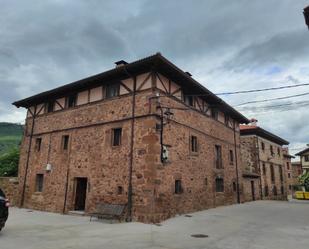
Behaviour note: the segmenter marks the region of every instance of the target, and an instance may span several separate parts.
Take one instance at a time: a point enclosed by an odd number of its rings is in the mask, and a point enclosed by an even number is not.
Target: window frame
[[[220,145],[215,145],[215,165],[216,169],[223,169],[224,167],[223,168],[222,152],[222,146]]]
[[[113,128],[112,131],[112,139],[111,144],[112,142],[112,147],[116,147],[121,146],[122,142],[122,127],[116,127],[118,128]],[[116,137],[116,132],[119,132],[120,133],[118,137],[117,138],[119,139],[115,139]],[[115,142],[118,141],[117,143]]]
[[[55,111],[55,102],[56,104],[55,100],[52,100],[45,103],[45,113],[51,113]]]
[[[40,152],[41,151],[42,139],[43,138],[39,137],[35,139],[35,151]]]
[[[72,94],[66,97],[66,108],[72,108],[77,106],[77,98],[78,94],[76,93],[74,94]],[[71,98],[73,98],[74,98],[72,103],[74,104],[71,104]]]
[[[176,179],[175,181],[174,190],[174,194],[182,194],[183,192],[182,182],[181,179]]]
[[[271,181],[272,183],[275,182],[275,172],[274,165],[272,164],[270,164],[270,169]]]
[[[224,193],[224,179],[221,177],[216,177],[215,182],[215,189],[216,193]]]
[[[198,153],[198,141],[197,136],[193,135],[192,135],[190,137],[190,152],[193,153]]]
[[[105,88],[105,98],[108,99],[118,97],[120,94],[120,82],[116,82],[118,83],[111,83],[106,85]],[[115,89],[117,91],[114,91]],[[113,91],[111,91],[112,89]],[[111,93],[113,94],[110,94]]]
[[[61,147],[62,151],[68,151],[69,149],[70,136],[68,135],[62,135]]]
[[[234,163],[234,152],[231,148],[229,151],[229,157],[230,165],[233,165]]]
[[[40,173],[38,173],[37,175],[36,173],[35,188],[35,192],[42,193],[44,188],[44,174]]]

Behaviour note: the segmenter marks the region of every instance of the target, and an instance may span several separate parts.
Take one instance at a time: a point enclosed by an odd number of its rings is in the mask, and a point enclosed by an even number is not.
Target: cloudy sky
[[[2,91],[0,93],[0,121],[24,123],[25,111],[11,106],[13,101],[110,69],[115,61],[123,59],[129,62],[159,51],[183,70],[192,72],[194,78],[215,93],[309,83],[309,33],[304,23],[302,9],[309,4],[309,0],[236,0],[232,1],[220,0],[187,1],[175,0],[106,1],[93,0],[81,1],[75,0],[33,1],[0,0],[0,83]],[[237,106],[242,103],[304,93],[309,92],[309,85],[282,90],[247,94],[219,96],[250,118],[255,116],[259,121],[259,125],[290,141],[292,149],[303,148],[309,141],[309,112],[307,103],[309,95],[275,101]]]

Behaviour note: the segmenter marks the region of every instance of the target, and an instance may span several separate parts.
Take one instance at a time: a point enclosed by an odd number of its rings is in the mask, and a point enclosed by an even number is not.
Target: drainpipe
[[[135,115],[136,95],[136,76],[132,77],[132,75],[127,71],[126,66],[123,66],[124,69],[126,73],[129,77],[133,78],[133,86],[132,105],[132,110],[131,129],[130,149],[129,160],[129,170],[128,189],[128,209],[127,222],[131,222],[132,220],[132,209],[133,203],[132,199],[133,195],[132,176],[133,169],[134,145],[135,125]]]
[[[234,134],[234,140],[235,154],[235,158],[236,174],[236,179],[237,195],[237,203],[241,204],[240,203],[240,192],[239,185],[238,166],[237,153],[236,136],[236,129],[235,120],[234,122],[234,130],[233,128]]]
[[[32,117],[32,125],[30,134],[29,139],[29,143],[27,156],[26,163],[24,179],[22,193],[21,197],[21,201],[20,206],[23,207],[24,203],[25,194],[26,182],[28,174],[29,163],[31,150],[32,140],[34,128],[35,122],[35,117],[37,109],[37,106],[35,106],[34,111]]]
[[[262,186],[262,174],[260,160],[259,152],[260,154],[259,146],[258,137],[256,137],[256,145],[258,153],[257,159],[259,167],[260,179],[260,192],[261,200],[263,199]]]

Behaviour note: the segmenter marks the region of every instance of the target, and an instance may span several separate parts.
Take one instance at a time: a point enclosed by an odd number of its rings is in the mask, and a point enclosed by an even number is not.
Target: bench
[[[96,217],[99,219],[118,219],[119,221],[120,222],[126,206],[125,204],[114,204],[98,203],[96,206],[96,210],[95,212],[90,214],[90,222],[92,218],[92,217]]]

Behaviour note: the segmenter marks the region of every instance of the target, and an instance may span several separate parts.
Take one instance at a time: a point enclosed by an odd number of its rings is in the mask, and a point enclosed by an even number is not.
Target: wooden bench
[[[112,220],[113,219],[118,219],[120,222],[126,206],[125,204],[114,204],[98,203],[96,206],[96,212],[90,214],[90,222],[92,218],[92,217],[96,217],[99,219],[108,219]]]

